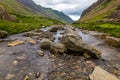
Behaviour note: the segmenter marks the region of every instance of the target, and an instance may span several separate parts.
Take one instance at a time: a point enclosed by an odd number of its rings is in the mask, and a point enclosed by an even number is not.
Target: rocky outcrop
[[[91,46],[83,42],[81,38],[76,35],[71,33],[67,33],[66,35],[65,33],[61,39],[61,43],[63,43],[66,47],[68,51],[71,51],[76,52],[82,55],[85,53],[89,56],[93,58],[100,58],[100,54],[102,53]]]
[[[4,38],[7,37],[8,33],[6,31],[0,30],[0,38]]]
[[[14,18],[8,13],[4,7],[0,5],[0,19],[4,20],[13,21],[14,21]]]
[[[98,66],[96,66],[93,72],[90,76],[90,80],[118,80],[115,76],[104,70],[100,67]]]

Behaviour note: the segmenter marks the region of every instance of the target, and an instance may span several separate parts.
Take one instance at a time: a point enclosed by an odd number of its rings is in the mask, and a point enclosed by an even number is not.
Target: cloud
[[[93,3],[97,1],[98,0],[33,0],[35,3],[44,7],[47,7],[57,10],[64,12],[65,14],[69,16],[74,20],[75,20],[79,19],[80,16],[84,9],[85,9],[91,5]]]

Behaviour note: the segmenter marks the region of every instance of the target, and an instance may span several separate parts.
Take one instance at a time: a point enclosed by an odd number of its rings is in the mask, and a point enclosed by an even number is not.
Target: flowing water
[[[40,40],[36,40],[38,44],[32,45],[27,42],[27,37],[21,35],[25,34],[24,33],[11,36],[10,36],[4,40],[1,40],[0,43],[0,80],[25,80],[23,79],[27,76],[32,80],[41,80],[39,79],[48,80],[89,80],[88,77],[88,75],[92,72],[95,65],[101,66],[101,67],[120,78],[120,53],[119,49],[114,48],[107,45],[106,44],[104,41],[104,39],[99,39],[89,34],[85,34],[78,30],[76,32],[81,36],[84,42],[93,46],[98,49],[102,52],[102,60],[92,60],[94,59],[89,60],[81,56],[67,54],[56,56],[53,55],[48,52],[50,51],[44,50],[44,56],[39,56],[36,51],[40,49]],[[24,44],[12,47],[8,47],[7,44],[13,40],[17,40],[16,39],[25,41],[25,43]],[[64,32],[63,30],[59,30],[55,33],[54,34],[55,38],[54,42],[56,43],[59,42],[59,38],[61,37]],[[49,28],[44,28],[41,30],[45,31],[49,30]],[[115,72],[116,71],[118,72]]]

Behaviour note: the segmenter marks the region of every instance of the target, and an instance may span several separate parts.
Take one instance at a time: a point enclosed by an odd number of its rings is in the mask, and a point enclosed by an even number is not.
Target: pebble
[[[31,79],[27,76],[23,79],[25,80],[29,80]]]
[[[37,72],[35,75],[36,78],[39,78],[41,74],[40,72]]]
[[[44,52],[42,50],[38,50],[37,52],[39,55],[40,56],[44,56]]]
[[[18,61],[13,61],[12,64],[14,65],[18,65]]]

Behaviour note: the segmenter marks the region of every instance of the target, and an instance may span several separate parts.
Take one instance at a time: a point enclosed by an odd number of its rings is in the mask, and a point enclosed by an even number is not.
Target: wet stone
[[[12,64],[14,65],[18,65],[18,61],[13,61]]]
[[[44,52],[42,50],[38,50],[37,52],[39,56],[44,56]]]
[[[96,66],[93,72],[90,76],[90,80],[118,80],[115,76],[102,69],[101,67],[97,66]]]
[[[39,78],[41,75],[40,71],[39,73],[38,71],[35,75],[36,78]]]
[[[85,53],[82,55],[86,58],[91,58],[91,56],[86,53]]]
[[[23,79],[25,80],[29,80],[31,79],[27,76]]]
[[[19,60],[23,60],[27,57],[23,56],[19,56],[15,59]]]
[[[7,80],[11,79],[15,77],[16,76],[12,74],[8,74],[6,78]]]
[[[41,49],[45,49],[49,50],[52,43],[53,45],[53,42],[48,39],[43,39],[41,42]]]
[[[32,44],[36,44],[37,43],[34,39],[30,38],[27,39],[28,43]]]

